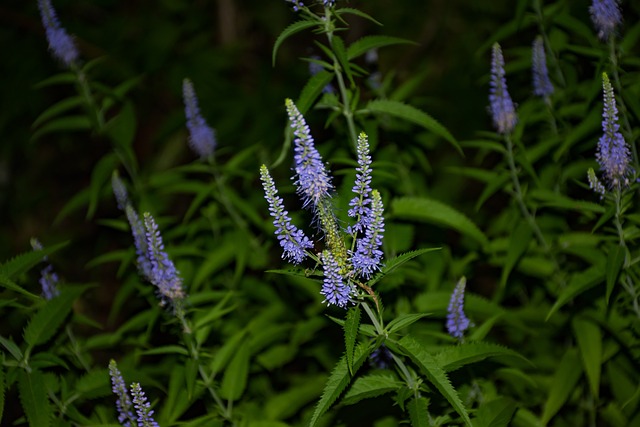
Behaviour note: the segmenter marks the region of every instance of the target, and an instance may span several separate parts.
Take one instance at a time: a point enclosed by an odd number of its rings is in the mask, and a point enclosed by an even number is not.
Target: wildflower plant
[[[186,8],[159,2],[150,22],[139,7],[119,2],[82,3],[36,0],[3,7],[13,19],[3,31],[13,43],[2,69],[9,108],[4,108],[4,142],[0,165],[0,204],[4,252],[19,252],[0,261],[0,424],[36,427],[89,425],[158,426],[445,426],[639,425],[640,231],[637,139],[639,134],[638,11],[630,1],[521,1],[511,19],[465,7],[449,9],[446,21],[430,3],[401,10],[392,4],[380,6],[381,16],[369,16],[367,3],[318,0],[256,2],[241,12],[235,3],[194,2]],[[435,45],[429,41],[444,21],[457,23]],[[47,241],[62,241],[44,247],[23,237],[47,231]],[[55,98],[32,123],[23,119],[51,98]],[[275,40],[270,64],[264,62],[264,40]],[[392,36],[419,30],[421,44]],[[291,21],[279,35],[272,32],[287,13]],[[68,280],[61,286],[49,259]],[[211,15],[223,22],[211,30]],[[272,108],[285,96],[284,108]]]

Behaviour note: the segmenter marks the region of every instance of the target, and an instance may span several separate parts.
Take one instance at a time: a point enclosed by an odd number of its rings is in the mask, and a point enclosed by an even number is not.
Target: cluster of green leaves
[[[2,325],[0,332],[0,421],[20,426],[117,425],[117,412],[106,365],[115,358],[127,384],[139,381],[151,401],[159,425],[280,427],[306,425],[439,426],[635,425],[640,418],[638,348],[639,297],[637,184],[601,199],[587,187],[586,170],[595,167],[595,146],[601,132],[602,71],[613,77],[624,137],[634,150],[634,170],[640,170],[634,149],[640,121],[637,39],[640,25],[631,20],[607,43],[598,39],[585,6],[564,0],[549,2],[519,0],[513,17],[477,50],[486,71],[480,80],[488,93],[489,51],[495,41],[503,44],[510,92],[517,104],[519,124],[507,140],[490,131],[484,109],[475,114],[486,118],[487,128],[464,140],[445,127],[415,93],[425,76],[417,72],[404,80],[364,56],[373,49],[416,49],[412,41],[384,35],[356,35],[351,22],[379,26],[378,18],[339,0],[334,9],[315,4],[302,8],[275,40],[269,61],[277,71],[286,46],[299,36],[311,36],[316,54],[304,60],[322,68],[301,86],[287,89],[311,125],[319,149],[335,173],[337,221],[345,225],[353,178],[356,135],[361,131],[368,133],[374,164],[374,186],[380,190],[385,204],[385,265],[365,284],[371,296],[344,310],[322,305],[320,266],[309,264],[298,270],[283,266],[258,180],[258,165],[268,164],[278,183],[287,181],[292,154],[290,129],[282,119],[275,128],[285,127],[284,141],[273,142],[240,121],[254,107],[242,93],[228,123],[239,122],[234,144],[220,137],[214,161],[177,162],[188,149],[181,118],[161,127],[165,150],[143,157],[138,146],[140,109],[131,95],[145,79],[136,74],[108,84],[100,80],[105,61],[95,60],[42,81],[37,90],[77,92],[46,109],[35,120],[32,137],[79,141],[91,134],[101,150],[85,187],[56,212],[59,224],[82,215],[99,228],[99,245],[91,246],[89,267],[99,283],[60,284],[61,295],[47,302],[37,294],[36,265],[48,254],[54,264],[77,240],[21,254],[0,265]],[[116,209],[109,182],[114,169],[119,170],[139,211],[150,211],[158,220],[168,252],[182,276],[188,295],[184,325],[158,302],[152,286],[137,274],[133,242],[125,216]],[[531,95],[531,48],[524,36],[543,35],[555,92],[548,103]],[[469,279],[464,309],[474,324],[462,341],[445,334],[445,317],[454,283],[463,275]],[[309,211],[291,209],[296,223],[315,221]],[[281,189],[287,206],[297,206],[292,184]],[[200,99],[204,114],[209,119],[206,95]],[[623,5],[625,15],[639,12],[630,6]]]

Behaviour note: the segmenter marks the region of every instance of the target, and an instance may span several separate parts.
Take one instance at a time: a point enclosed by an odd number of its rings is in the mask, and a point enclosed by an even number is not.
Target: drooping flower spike
[[[458,282],[451,296],[451,297],[447,312],[447,321],[446,325],[448,333],[455,338],[462,339],[465,331],[470,327],[470,321],[465,314],[463,309],[464,303],[464,296],[466,284],[466,278],[462,277]]]
[[[57,286],[59,279],[58,275],[54,272],[53,267],[48,261],[48,257],[46,255],[41,259],[47,264],[41,271],[41,276],[39,280],[40,286],[41,284],[42,295],[46,300],[50,300],[56,297],[60,294],[59,290]],[[39,251],[43,250],[42,244],[36,238],[32,238],[30,243],[34,251]]]
[[[622,22],[622,16],[619,4],[619,0],[593,0],[589,10],[593,22],[595,27],[598,32],[598,36],[603,40],[607,40],[614,31],[617,26]]]
[[[189,144],[193,151],[202,158],[207,158],[213,155],[216,145],[216,140],[215,131],[210,127],[202,116],[199,109],[197,97],[193,85],[189,79],[184,79],[183,84],[183,97],[185,108],[186,123],[190,135],[189,140]]]
[[[629,185],[629,177],[633,172],[630,166],[630,150],[624,138],[619,130],[618,117],[618,113],[613,88],[606,73],[603,73],[603,94],[604,100],[603,119],[602,124],[603,134],[598,142],[596,157],[604,176],[605,180],[610,187],[619,189]]]
[[[147,255],[150,265],[149,281],[156,286],[160,295],[162,304],[168,303],[175,308],[180,308],[183,300],[186,296],[182,286],[182,279],[169,256],[165,251],[161,235],[157,225],[152,215],[147,212],[144,215],[144,222],[146,233]]]
[[[554,92],[554,88],[549,78],[544,47],[543,37],[537,36],[533,44],[532,51],[532,68],[533,80],[534,94],[541,97],[549,97]]]
[[[282,258],[286,259],[290,259],[293,263],[298,264],[303,261],[307,255],[305,250],[313,248],[313,244],[303,232],[293,225],[287,211],[284,209],[283,200],[279,196],[273,180],[266,166],[262,165],[260,169],[260,176],[265,193],[265,197],[269,204],[269,210],[271,215],[274,219],[273,223],[276,228],[275,233],[283,250]]]
[[[517,122],[517,117],[514,104],[509,94],[505,77],[504,60],[501,48],[499,44],[495,43],[492,49],[491,78],[490,85],[490,109],[494,125],[499,134],[508,134],[512,132]]]
[[[286,109],[293,129],[294,137],[294,156],[296,179],[294,183],[305,207],[310,205],[316,208],[322,199],[329,197],[329,193],[332,188],[331,180],[319,153],[316,148],[308,126],[304,118],[291,99],[286,99]]]
[[[133,412],[133,405],[123,378],[117,367],[116,361],[112,359],[109,364],[109,372],[111,379],[113,393],[117,396],[116,405],[118,412],[118,420],[121,425],[125,427],[134,427],[137,425],[135,416]]]
[[[79,58],[79,53],[74,40],[59,23],[55,10],[52,5],[50,0],[38,0],[38,5],[43,25],[45,29],[49,47],[54,57],[62,62],[65,66],[69,67]]]

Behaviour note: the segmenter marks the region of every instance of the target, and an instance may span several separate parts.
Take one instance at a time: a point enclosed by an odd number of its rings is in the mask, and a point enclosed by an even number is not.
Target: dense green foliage
[[[140,384],[160,426],[445,426],[640,425],[640,249],[638,138],[640,134],[640,5],[621,3],[623,21],[604,37],[592,23],[587,0],[475,2],[429,2],[339,1],[329,8],[316,1],[296,12],[287,1],[211,2],[55,2],[58,19],[77,44],[81,59],[65,65],[51,56],[35,0],[0,6],[10,24],[0,27],[9,60],[0,65],[5,81],[0,130],[4,140],[0,156],[0,307],[0,421],[2,425],[57,426],[117,426],[119,412],[110,377],[120,372],[127,388]],[[334,187],[329,197],[305,201],[297,169],[302,125],[293,120],[292,107],[303,115],[324,165]],[[199,158],[186,125],[182,91],[184,78],[193,83],[202,116],[217,131],[215,154]],[[354,232],[353,187],[362,173],[362,140],[372,156],[371,206],[384,206],[384,218],[370,214],[373,224]],[[281,203],[291,220],[311,241],[297,266],[284,259],[268,204]],[[505,90],[495,71],[496,52],[504,55],[506,79],[518,119],[496,130],[488,107],[490,86]],[[383,262],[368,275],[352,258],[366,237],[375,242],[376,226],[384,227]],[[543,45],[554,93],[536,97],[532,81],[532,44],[537,37]],[[331,277],[342,279],[352,300],[344,307],[327,304],[325,289]],[[608,160],[601,138],[618,135],[630,149],[624,159]],[[143,239],[153,250],[136,253],[135,230],[155,232],[155,217],[165,248]],[[172,294],[165,286],[174,266],[179,271]],[[40,285],[45,280],[57,282],[52,298]],[[129,195],[114,197],[114,179]],[[163,276],[150,268],[159,259]]]

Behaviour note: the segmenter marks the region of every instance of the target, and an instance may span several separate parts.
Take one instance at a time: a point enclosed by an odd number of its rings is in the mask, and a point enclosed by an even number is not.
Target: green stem
[[[73,63],[71,66],[72,70],[75,72],[80,94],[87,109],[92,114],[92,118],[95,127],[98,134],[101,134],[104,129],[105,122],[103,112],[98,107],[92,94],[88,80],[85,74],[77,64]]]
[[[514,158],[513,145],[510,134],[506,134],[505,139],[507,147],[507,159],[513,186],[514,197],[524,218],[527,222],[536,236],[536,237],[546,253],[549,253],[550,248],[539,227],[533,215],[529,210],[524,202],[524,199],[518,176]]]
[[[619,240],[619,245],[626,248],[626,244],[624,236],[622,214],[622,193],[621,188],[617,187],[614,191],[614,197],[616,212],[615,211],[614,222],[616,228]]]
[[[350,138],[354,148],[354,150],[357,146],[357,137],[353,111],[351,109],[351,103],[349,98],[347,89],[342,72],[342,67],[336,55],[333,53],[332,58],[334,71],[338,85],[339,90],[342,101],[342,113],[346,120],[349,131]],[[331,12],[329,8],[325,8],[325,30],[329,44],[329,46],[333,48],[333,31],[334,33],[333,23],[331,19]]]

